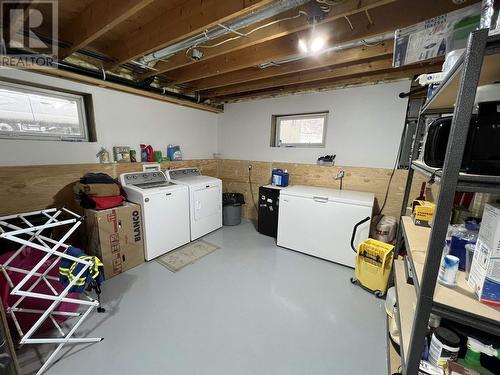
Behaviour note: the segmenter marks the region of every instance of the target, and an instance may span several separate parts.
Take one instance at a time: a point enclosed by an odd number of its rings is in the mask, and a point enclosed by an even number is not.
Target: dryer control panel
[[[175,180],[176,179],[180,179],[190,177],[200,176],[201,174],[198,168],[179,168],[181,169],[167,170],[166,173],[170,180],[171,179]]]

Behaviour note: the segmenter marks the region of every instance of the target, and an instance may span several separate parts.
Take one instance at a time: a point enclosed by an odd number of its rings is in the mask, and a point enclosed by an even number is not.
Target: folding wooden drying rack
[[[66,297],[73,286],[92,264],[94,263],[65,254],[69,246],[64,243],[77,228],[81,225],[83,218],[79,215],[65,208],[57,209],[49,209],[8,216],[0,217],[0,238],[8,239],[21,245],[9,259],[0,265],[0,269],[12,289],[10,294],[21,297],[5,311],[12,317],[15,326],[20,336],[20,344],[57,344],[56,348],[50,355],[36,374],[42,374],[48,367],[65,344],[93,343],[100,342],[103,338],[76,338],[72,336],[94,308],[98,307],[99,302],[83,292],[85,298],[77,299]],[[68,259],[84,265],[80,271],[61,293],[57,292],[48,280],[60,280],[48,274],[54,267],[58,267],[62,258]],[[30,271],[11,266],[12,262],[27,246],[47,253]],[[46,319],[51,320],[61,337],[41,337],[33,338],[33,336]],[[53,301],[47,309],[41,310],[18,307],[26,297]],[[27,332],[23,332],[16,316],[21,313],[40,314],[38,319]],[[66,334],[53,316],[62,316],[79,318],[72,322],[72,327]],[[55,240],[42,234],[45,229],[57,227],[64,228],[65,232],[59,240]],[[72,312],[54,311],[61,302],[67,302],[79,305],[79,312]],[[34,288],[43,281],[53,294],[48,294],[33,292]],[[7,271],[23,274],[24,278],[15,286]],[[42,272],[37,272],[48,260],[53,262]],[[29,288],[23,288],[33,276],[37,278]],[[46,221],[42,224],[32,224],[34,217]]]

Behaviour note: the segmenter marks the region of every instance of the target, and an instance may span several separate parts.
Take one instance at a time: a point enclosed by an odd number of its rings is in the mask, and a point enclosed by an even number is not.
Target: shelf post
[[[446,235],[456,189],[471,118],[475,97],[480,75],[489,30],[482,29],[471,33],[468,40],[459,88],[448,141],[441,181],[441,188],[434,217],[432,230],[428,246],[427,256],[425,261],[420,289],[420,294],[417,298],[417,303],[405,369],[404,373],[408,375],[417,374],[421,357],[429,317],[432,310],[434,293]]]
[[[410,156],[408,174],[406,182],[405,191],[403,198],[399,223],[400,223],[397,230],[396,241],[396,255],[400,254],[403,241],[402,217],[406,215],[406,210],[408,203],[412,185],[414,173],[412,166],[412,161],[418,157],[419,145],[421,141],[423,132],[425,125],[425,116],[422,114],[419,116],[416,128],[412,145],[412,150]]]

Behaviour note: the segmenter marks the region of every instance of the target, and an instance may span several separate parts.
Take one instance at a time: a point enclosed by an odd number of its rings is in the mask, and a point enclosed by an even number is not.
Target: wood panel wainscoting
[[[73,186],[86,172],[103,172],[115,178],[126,172],[142,171],[142,163],[110,163],[108,164],[77,164],[32,166],[0,167],[0,216],[38,210],[50,207],[59,207],[64,206],[81,213],[81,211],[74,199]],[[198,167],[206,175],[217,177],[217,160],[187,160],[189,161],[167,162],[162,162],[162,170],[174,167]]]
[[[343,189],[356,191],[373,192],[376,198],[375,205],[375,212],[378,212],[379,208],[383,201],[392,169],[340,166],[330,167],[320,166],[313,164],[305,164],[270,162],[242,160],[219,160],[219,176],[223,181],[224,191],[233,192],[240,192],[244,194],[246,204],[242,210],[242,215],[247,218],[256,219],[256,209],[252,200],[249,181],[248,166],[252,165],[251,175],[252,189],[255,201],[258,205],[258,187],[270,183],[272,168],[278,168],[289,171],[290,176],[289,185],[309,185],[339,189],[339,181],[335,181],[335,177],[340,170],[345,170],[345,176],[343,182]],[[382,213],[399,218],[408,170],[396,170],[390,188],[386,205]],[[423,178],[419,176],[415,176],[410,198],[418,196],[420,186]]]
[[[252,165],[251,179],[254,198],[257,203],[259,186],[269,184],[273,168],[287,169],[290,174],[290,184],[338,188],[340,183],[333,178],[342,168],[346,173],[343,183],[343,189],[372,192],[376,195],[376,209],[382,204],[391,172],[391,169],[354,167],[326,167],[309,164],[280,163],[243,160],[227,160],[201,159],[172,162],[162,162],[162,169],[185,167],[199,167],[203,174],[223,179],[223,191],[244,193],[246,204],[242,211],[245,218],[256,219],[256,212],[250,193],[248,165]],[[142,163],[113,163],[109,164],[79,164],[32,166],[0,167],[0,216],[32,211],[46,208],[63,206],[81,212],[73,197],[72,185],[83,175],[88,172],[102,172],[116,178],[122,173],[142,170]],[[406,170],[397,170],[392,181],[384,214],[399,217],[407,172]],[[415,178],[411,197],[417,197],[421,180]]]

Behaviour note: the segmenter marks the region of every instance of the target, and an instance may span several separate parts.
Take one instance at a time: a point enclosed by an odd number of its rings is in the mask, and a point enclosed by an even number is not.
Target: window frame
[[[298,114],[276,115],[273,116],[273,122],[274,142],[273,147],[290,148],[326,148],[326,140],[328,123],[329,111],[322,111],[320,112],[302,113]],[[282,120],[309,119],[315,119],[318,118],[324,118],[323,126],[322,143],[282,143],[280,140],[281,122]]]
[[[22,93],[40,95],[58,99],[69,100],[76,101],[79,119],[79,126],[82,131],[82,136],[47,134],[31,132],[22,133],[15,133],[0,130],[0,139],[27,140],[32,140],[55,141],[62,142],[66,141],[71,142],[94,142],[94,133],[90,127],[89,114],[92,109],[88,107],[91,105],[89,98],[87,98],[88,94],[82,93],[71,92],[55,88],[41,87],[27,83],[13,82],[0,80],[0,88],[8,89]],[[2,122],[1,117],[0,122]]]

